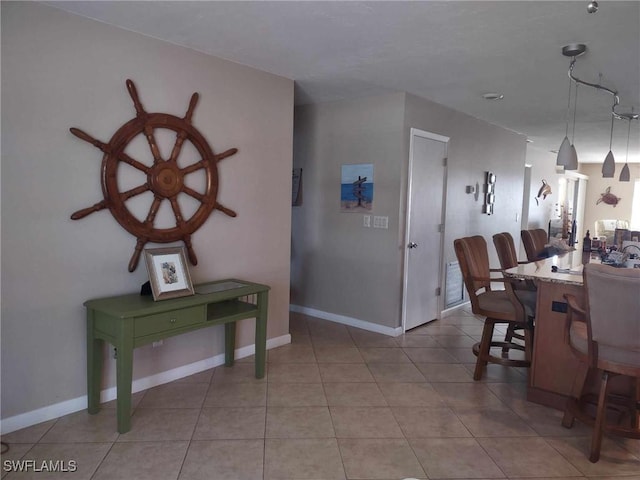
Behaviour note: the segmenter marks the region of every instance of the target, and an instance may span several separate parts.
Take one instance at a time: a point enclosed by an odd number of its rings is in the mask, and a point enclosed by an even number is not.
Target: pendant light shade
[[[565,170],[577,170],[578,168],[578,161],[577,152],[574,145],[571,145],[570,149],[570,153],[569,162],[567,166],[565,166]]]
[[[602,168],[602,174],[603,178],[613,178],[615,171],[615,160],[612,151],[610,150],[607,155],[604,161]]]
[[[630,171],[629,167],[627,163],[625,163],[620,175],[619,180],[623,182],[629,182],[630,180]]]
[[[569,140],[567,136],[565,136],[563,141],[558,152],[556,165],[562,167],[566,169],[572,162],[572,156],[571,145]]]

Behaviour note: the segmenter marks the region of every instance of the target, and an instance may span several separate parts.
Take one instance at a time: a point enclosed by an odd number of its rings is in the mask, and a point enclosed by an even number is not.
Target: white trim
[[[338,314],[323,311],[312,308],[290,304],[290,311],[307,315],[354,327],[381,334],[396,337],[403,334],[402,327],[389,327],[362,320]]]
[[[586,175],[575,171],[563,171],[563,172],[566,177],[580,180],[580,179],[584,180],[588,180],[590,178]]]
[[[453,315],[459,310],[466,306],[467,306],[471,305],[470,304],[469,300],[464,302],[456,305],[447,309],[446,309],[441,312],[441,317],[446,317],[450,315]]]
[[[5,434],[43,422],[61,417],[65,415],[87,409],[87,395],[83,396],[50,405],[1,420],[1,433]],[[224,364],[225,358],[223,353],[209,358],[142,378],[137,379],[132,382],[132,393],[141,391],[201,372]],[[291,343],[291,335],[287,334],[267,340],[267,350]],[[255,343],[235,350],[235,359],[245,358],[255,353]],[[101,403],[116,399],[116,386],[114,386],[101,391]]]
[[[448,158],[448,144],[451,138],[414,128],[410,128],[408,169],[407,182],[404,238],[403,247],[404,251],[403,262],[402,296],[401,315],[401,329],[403,333],[407,330],[407,296],[408,284],[409,250],[406,244],[409,240],[411,231],[410,218],[411,211],[412,177],[414,158],[414,137],[420,137],[444,143],[445,157]],[[446,216],[445,212],[446,204],[448,164],[444,166],[444,175],[442,179],[443,185],[443,193],[440,224],[441,222],[442,228],[440,235],[440,240],[439,253],[440,257],[439,278],[439,285],[442,294],[444,290],[443,279],[443,266],[444,262],[442,256],[444,249],[445,223]],[[437,297],[437,304],[436,311],[441,313],[436,318],[438,319],[442,316],[443,296]]]

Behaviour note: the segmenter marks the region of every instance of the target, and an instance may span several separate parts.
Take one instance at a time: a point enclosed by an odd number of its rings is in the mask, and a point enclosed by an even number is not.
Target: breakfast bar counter
[[[601,260],[579,250],[533,262],[505,270],[505,276],[533,280],[537,288],[536,311],[533,352],[527,392],[527,400],[561,410],[563,410],[568,396],[579,391],[584,382],[585,375],[587,388],[593,393],[598,392],[599,378],[596,370],[589,372],[587,365],[578,361],[564,339],[567,307],[566,294],[573,295],[579,304],[585,305],[586,299],[582,274],[583,264]],[[612,392],[626,392],[629,388],[626,377],[621,376],[611,379]]]
[[[566,398],[571,393],[573,385],[587,374],[587,368],[577,360],[564,340],[564,334],[567,306],[564,294],[574,295],[581,304],[585,299],[582,275],[582,252],[575,251],[559,256],[554,256],[543,260],[521,265],[505,271],[506,276],[533,280],[537,287],[536,315],[533,354],[527,394],[527,400],[563,410]]]

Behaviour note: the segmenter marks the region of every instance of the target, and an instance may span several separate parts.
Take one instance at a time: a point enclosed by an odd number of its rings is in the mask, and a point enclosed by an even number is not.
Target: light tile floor
[[[254,379],[252,358],[240,359],[233,368],[221,367],[135,394],[131,431],[120,436],[115,430],[116,420],[113,402],[106,404],[99,414],[92,416],[83,411],[3,436],[11,447],[2,461],[20,459],[77,461],[78,470],[74,474],[22,473],[2,471],[3,478],[67,478],[105,480],[144,479],[162,480],[345,479],[502,479],[506,478],[569,479],[587,478],[640,480],[640,441],[605,438],[600,462],[592,465],[587,458],[590,429],[577,422],[571,431],[560,427],[560,412],[525,401],[526,370],[490,365],[481,382],[471,380],[475,360],[470,346],[480,338],[482,321],[462,311],[394,338],[298,314],[291,314],[292,344],[269,351],[266,378]]]

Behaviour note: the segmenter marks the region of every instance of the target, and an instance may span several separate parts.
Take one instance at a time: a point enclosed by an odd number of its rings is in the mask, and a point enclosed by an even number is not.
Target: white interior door
[[[447,146],[448,138],[411,128],[405,245],[403,303],[403,327],[405,331],[438,318],[441,310],[440,294],[442,274],[442,254],[444,230],[444,205]]]

